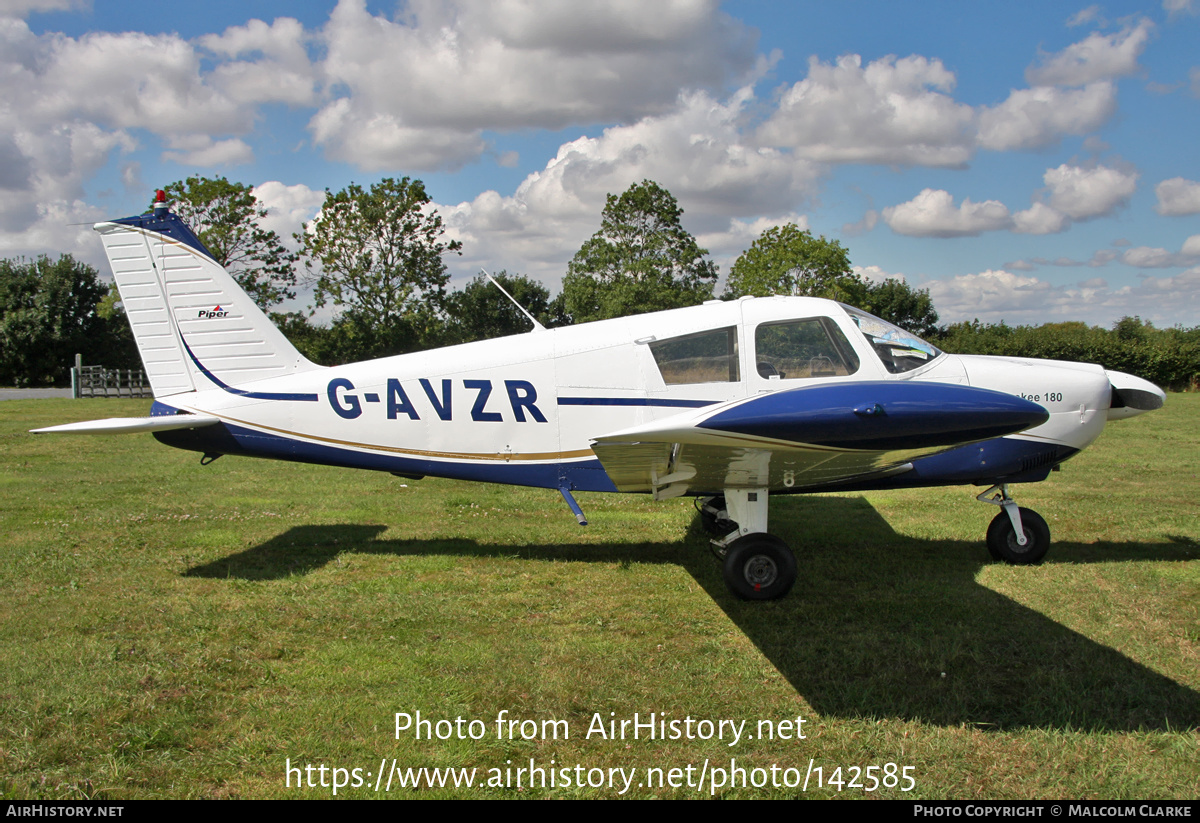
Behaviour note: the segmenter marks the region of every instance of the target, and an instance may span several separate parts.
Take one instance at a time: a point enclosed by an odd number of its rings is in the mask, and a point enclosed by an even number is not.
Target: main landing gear
[[[723,562],[723,574],[727,587],[738,597],[748,600],[770,600],[780,598],[787,594],[795,583],[797,568],[795,557],[786,543],[779,538],[766,532],[769,495],[766,489],[730,489],[725,495],[701,499],[697,506],[705,529],[715,537],[711,542],[714,552]]]
[[[1039,563],[1047,553],[1050,543],[1050,530],[1044,519],[1036,511],[1018,506],[1010,495],[1006,484],[998,484],[977,496],[978,500],[998,506],[1002,509],[991,522],[987,531],[987,547],[992,559],[1018,565],[1029,565]]]
[[[797,568],[795,556],[785,542],[766,531],[769,495],[767,489],[730,489],[723,495],[697,499],[697,507],[704,528],[714,538],[710,541],[714,552],[723,563],[723,576],[730,591],[744,600],[769,600],[781,598],[789,592],[795,583]],[[998,484],[977,496],[978,500],[998,506],[1001,510],[992,521],[987,531],[987,548],[993,559],[1017,565],[1038,564],[1047,553],[1050,543],[1050,528],[1036,511],[1018,506],[1010,495],[1006,484]]]

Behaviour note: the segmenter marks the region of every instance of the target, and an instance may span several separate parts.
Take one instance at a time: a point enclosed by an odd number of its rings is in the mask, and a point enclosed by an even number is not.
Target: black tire
[[[1021,507],[1019,511],[1023,529],[1028,542],[1023,546],[1019,545],[1008,513],[1002,510],[992,521],[987,531],[987,544],[989,552],[993,558],[1015,565],[1030,565],[1040,563],[1048,551],[1051,539],[1049,526],[1037,512]]]
[[[726,505],[725,496],[716,496],[700,502],[698,507],[703,527],[707,533],[716,537],[722,537],[737,529],[737,523],[727,518]]]
[[[738,538],[729,545],[723,568],[724,579],[731,592],[741,599],[750,600],[771,600],[781,598],[789,592],[795,583],[797,568],[794,554],[782,540],[769,534],[757,533]]]

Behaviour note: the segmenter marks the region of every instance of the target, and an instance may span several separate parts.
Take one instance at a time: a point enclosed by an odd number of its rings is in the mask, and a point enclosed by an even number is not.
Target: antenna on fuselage
[[[546,331],[545,327],[528,311],[489,273],[481,267],[480,271],[533,323],[534,329],[531,331]]]

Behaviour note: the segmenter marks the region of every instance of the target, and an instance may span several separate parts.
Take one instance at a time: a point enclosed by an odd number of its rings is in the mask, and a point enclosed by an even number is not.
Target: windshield
[[[846,310],[862,332],[888,371],[895,374],[907,372],[921,367],[939,357],[942,353],[939,349],[915,335],[881,319],[865,313],[846,305]]]

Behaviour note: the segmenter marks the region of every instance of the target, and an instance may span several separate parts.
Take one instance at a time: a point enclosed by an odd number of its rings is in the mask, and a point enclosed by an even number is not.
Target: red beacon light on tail
[[[169,204],[166,198],[165,190],[159,189],[156,192],[153,207],[154,216],[160,217],[165,216],[169,211]]]

